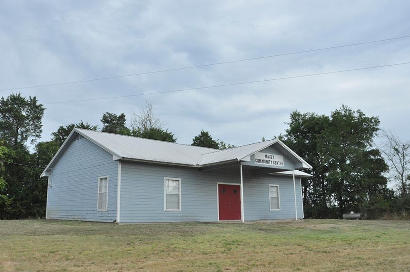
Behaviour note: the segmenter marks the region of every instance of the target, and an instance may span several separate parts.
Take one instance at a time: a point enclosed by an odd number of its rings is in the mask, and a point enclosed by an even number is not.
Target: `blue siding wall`
[[[111,222],[116,219],[117,174],[117,162],[113,160],[111,155],[96,145],[77,135],[77,138],[69,145],[52,170],[50,178],[52,186],[48,188],[47,213],[47,218],[54,219],[71,219],[91,221],[102,221]],[[108,176],[108,210],[104,212],[97,212],[98,177]]]
[[[244,194],[245,220],[279,219],[295,219],[295,206],[293,181],[292,177],[265,175],[257,175],[245,175],[244,180]],[[280,209],[276,210],[270,211],[269,193],[269,184],[275,185],[279,185],[279,193]],[[299,178],[296,178],[296,196],[298,211],[298,218],[303,218],[303,206],[301,192],[301,183]]]
[[[217,202],[217,183],[240,183],[239,166],[227,168],[201,170],[189,168],[164,166],[136,163],[122,162],[121,193],[121,214],[120,222],[165,222],[188,221],[218,221]],[[295,219],[293,184],[292,178],[268,175],[256,175],[244,171],[244,188],[245,220],[278,219]],[[164,177],[181,178],[181,211],[164,211]],[[280,211],[269,211],[269,184],[280,184]],[[299,213],[299,218],[303,217],[303,210],[300,195],[300,180],[297,180],[297,186]]]
[[[121,193],[121,214],[120,222],[164,222],[187,221],[217,221],[217,199],[216,186],[217,182],[235,183],[239,183],[239,169],[235,172],[228,170],[219,170],[209,171],[190,168],[165,166],[122,162]],[[164,211],[164,177],[181,178],[181,211]]]

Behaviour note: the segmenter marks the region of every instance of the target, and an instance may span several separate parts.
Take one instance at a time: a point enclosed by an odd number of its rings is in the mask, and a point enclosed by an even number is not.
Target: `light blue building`
[[[61,219],[125,223],[144,222],[169,222],[192,221],[215,222],[225,220],[235,220],[242,221],[303,218],[303,206],[301,184],[301,178],[309,175],[301,171],[312,167],[278,139],[222,150],[212,149],[79,129],[74,129],[42,174],[48,177],[47,212],[45,216],[49,219]]]

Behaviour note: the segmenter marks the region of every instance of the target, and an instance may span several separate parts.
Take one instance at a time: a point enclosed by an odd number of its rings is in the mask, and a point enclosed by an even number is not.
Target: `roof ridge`
[[[83,129],[79,128],[75,128],[75,130],[85,131],[97,133],[114,135],[119,136],[131,138],[135,138],[143,140],[150,141],[159,142],[167,144],[173,144],[191,147],[200,149],[204,149],[213,150],[209,153],[212,153],[214,149],[205,147],[189,145],[190,144],[184,144],[175,142],[171,142],[159,140],[152,139],[139,137],[135,136],[118,134],[116,133],[106,132],[94,130]],[[219,151],[221,150],[217,150],[215,151]],[[208,154],[207,153],[203,153],[206,154]]]
[[[204,155],[207,155],[212,153],[225,151],[239,148],[251,145],[267,142],[271,142],[275,140],[277,140],[276,136],[274,139],[269,140],[265,141],[261,141],[252,143],[239,146],[227,148],[222,150],[218,150],[206,153],[202,154]]]

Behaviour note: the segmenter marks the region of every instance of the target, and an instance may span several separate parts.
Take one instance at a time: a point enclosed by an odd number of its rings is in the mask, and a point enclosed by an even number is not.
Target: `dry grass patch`
[[[111,224],[65,221],[24,220],[20,221],[0,221],[0,271],[194,271],[376,271],[410,271],[410,221],[353,221],[331,220],[312,220],[281,222],[261,222],[242,224],[215,224],[193,223],[118,225]]]

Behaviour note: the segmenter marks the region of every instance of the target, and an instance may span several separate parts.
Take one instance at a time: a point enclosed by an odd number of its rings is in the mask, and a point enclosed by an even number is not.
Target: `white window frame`
[[[181,189],[182,185],[181,178],[164,177],[164,190],[163,188],[164,194],[164,211],[171,212],[177,212],[181,211],[182,196]],[[169,180],[173,180],[178,181],[179,185],[179,208],[177,209],[167,209],[166,205],[167,187],[167,181]]]
[[[97,211],[102,212],[104,212],[108,210],[108,203],[109,181],[109,176],[100,176],[102,177],[98,177],[97,184]],[[107,197],[105,209],[99,209],[99,205],[100,185],[100,180],[102,179],[106,179],[107,181],[107,189],[106,191]]]
[[[268,190],[269,198],[269,207],[270,211],[279,211],[280,209],[280,190],[279,185],[275,184],[269,184],[269,189],[268,187],[269,191]],[[278,208],[276,209],[272,209],[271,203],[272,197],[271,198],[270,188],[272,187],[277,187],[278,197],[277,195],[278,199]]]

